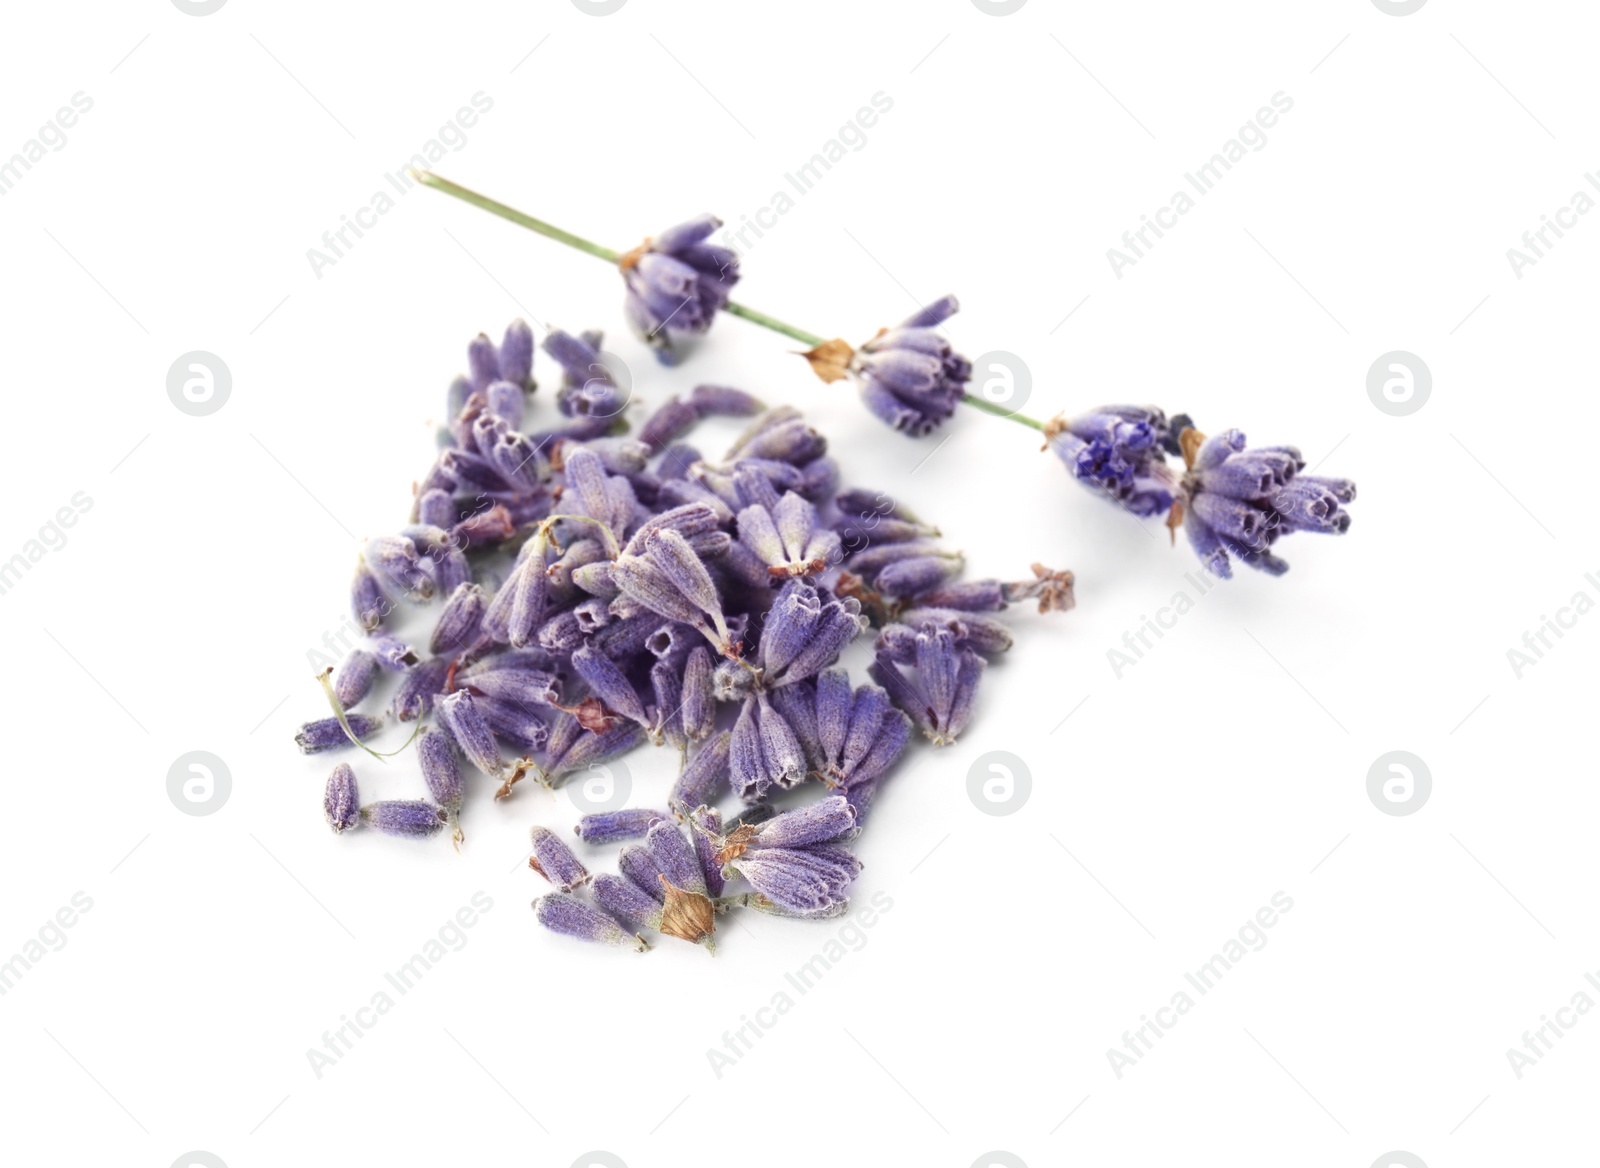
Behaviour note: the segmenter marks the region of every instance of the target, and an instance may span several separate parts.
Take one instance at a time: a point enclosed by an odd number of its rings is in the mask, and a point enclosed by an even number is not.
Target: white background
[[[1591,682],[1600,618],[1584,619],[1518,680],[1505,654],[1600,570],[1580,475],[1594,431],[1594,215],[1516,278],[1505,255],[1597,167],[1589,7],[1436,2],[1397,18],[1364,1],[1216,6],[1031,4],[998,18],[964,0],[787,6],[636,1],[601,19],[562,1],[421,6],[233,2],[203,19],[142,2],[13,6],[6,17],[0,157],[10,155],[80,89],[94,107],[0,202],[9,418],[0,560],[18,552],[80,490],[94,505],[0,602],[13,694],[0,954],[17,952],[80,890],[94,906],[0,1001],[7,1162],[161,1165],[201,1148],[230,1166],[467,1160],[565,1165],[598,1148],[630,1165],[904,1163],[1189,1163],[1366,1167],[1394,1148],[1439,1166],[1573,1161],[1590,1146],[1600,1019],[1585,1018],[1519,1080],[1505,1056],[1597,970]],[[538,932],[526,904],[542,885],[518,863],[530,822],[571,823],[571,801],[529,789],[501,806],[474,792],[465,850],[327,831],[318,805],[326,763],[293,752],[294,726],[324,711],[306,656],[341,619],[357,541],[402,523],[468,338],[516,317],[608,332],[647,401],[710,380],[808,408],[853,482],[885,487],[940,524],[976,575],[1017,576],[1034,559],[1079,572],[1079,609],[1063,617],[1014,612],[1018,647],[988,674],[973,725],[957,746],[908,755],[862,836],[860,898],[893,898],[864,941],[718,1079],[706,1057],[840,929],[760,918],[728,930],[717,958],[668,942],[639,958]],[[965,305],[948,330],[966,354],[1008,349],[1032,368],[1034,415],[1134,399],[1303,451],[1361,484],[1348,537],[1288,539],[1284,579],[1249,574],[1211,592],[1119,680],[1106,653],[1182,588],[1194,557],[1074,486],[1028,431],[973,414],[921,443],[879,429],[843,384],[822,387],[776,336],[729,318],[680,370],[662,372],[621,326],[619,281],[603,265],[431,192],[413,192],[319,279],[305,257],[480,90],[494,103],[440,172],[617,248],[702,210],[751,215],[878,90],[894,109],[748,253],[737,298],[814,331],[860,340],[946,290]],[[1281,90],[1294,108],[1148,256],[1116,278],[1104,254]],[[479,890],[494,901],[467,939],[320,1079],[306,1056]],[[1279,890],[1295,904],[1248,957],[1120,1079],[1106,1056]],[[226,360],[234,390],[215,415],[186,417],[166,397],[167,367],[196,348]],[[1365,793],[1369,765],[1397,748],[1427,761],[1434,792],[1416,815],[1382,815]],[[1411,417],[1385,415],[1366,396],[1368,365],[1402,348],[1432,368],[1433,397]],[[1033,794],[1015,815],[983,815],[966,795],[967,768],[993,748],[1027,760]],[[181,815],[165,792],[168,766],[193,749],[225,759],[233,794],[215,815]],[[410,761],[354,760],[369,798],[420,792]],[[641,803],[660,801],[667,761],[631,758]]]

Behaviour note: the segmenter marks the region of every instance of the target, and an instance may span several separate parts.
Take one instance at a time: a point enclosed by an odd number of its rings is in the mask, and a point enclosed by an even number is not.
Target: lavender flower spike
[[[530,831],[532,853],[528,862],[530,868],[544,876],[562,892],[569,892],[590,880],[590,874],[565,842],[547,828],[535,825]]]
[[[663,232],[623,256],[620,263],[627,291],[625,308],[631,324],[646,343],[651,344],[663,365],[676,362],[671,333],[699,334],[708,331],[716,312],[727,304],[731,289],[740,277],[735,251],[706,242],[722,222],[708,213]]]
[[[359,821],[359,795],[354,770],[347,764],[341,763],[333,769],[328,778],[325,791],[324,807],[327,820],[334,833],[339,834],[356,826]]]
[[[805,355],[824,382],[854,374],[864,404],[879,420],[910,436],[926,436],[953,415],[972,373],[970,361],[957,353],[937,327],[960,309],[955,296],[946,296],[930,304],[894,328],[882,331],[852,354],[844,341],[830,341]]]
[[[296,743],[302,753],[311,754],[356,745],[346,734],[338,719],[331,717],[325,719],[304,723],[295,736]],[[381,718],[358,713],[345,715],[352,733],[359,739],[365,740],[380,730],[384,724]]]
[[[447,823],[448,815],[443,809],[427,801],[409,800],[380,801],[365,806],[360,809],[361,819],[369,826],[386,835],[408,838],[426,838],[436,833]]]
[[[1209,572],[1223,578],[1231,577],[1230,553],[1252,567],[1280,576],[1289,565],[1271,552],[1272,545],[1284,535],[1297,530],[1341,534],[1350,526],[1350,515],[1340,506],[1355,499],[1356,485],[1350,480],[1300,475],[1305,465],[1297,448],[1282,446],[1247,449],[1244,434],[1234,429],[1208,439],[1190,427],[1180,435],[1179,443],[1189,468],[1181,483],[1187,499],[1182,520],[1192,546]]]
[[[568,893],[556,892],[539,898],[532,903],[535,915],[540,924],[555,932],[578,939],[598,943],[631,947],[640,952],[646,951],[649,947],[642,937],[627,934],[615,920]]]
[[[1065,463],[1073,477],[1140,518],[1167,513],[1178,489],[1175,478],[1165,461],[1163,449],[1168,433],[1168,422],[1163,412],[1152,407],[1105,406],[1069,420],[1060,416],[1046,424],[1044,432],[1048,447]]]

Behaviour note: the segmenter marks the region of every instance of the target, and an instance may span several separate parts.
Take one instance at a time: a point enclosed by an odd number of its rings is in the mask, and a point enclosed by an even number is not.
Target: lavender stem
[[[620,262],[623,254],[561,229],[429,171],[413,170],[408,173],[420,183],[585,253],[612,263]],[[727,312],[814,348],[827,342],[825,338],[788,324],[758,310],[730,301],[722,307]],[[1044,429],[1043,423],[1026,415],[1004,409],[966,392],[961,402],[981,411],[1039,431]]]

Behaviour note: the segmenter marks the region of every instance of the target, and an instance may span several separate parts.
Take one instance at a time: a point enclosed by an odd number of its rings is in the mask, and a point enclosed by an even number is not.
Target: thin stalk
[[[585,253],[614,264],[621,262],[623,254],[559,228],[429,171],[411,170],[411,174],[420,183]],[[814,348],[826,343],[826,339],[747,306],[731,301],[724,305],[724,311]],[[964,404],[996,417],[1012,421],[1038,431],[1044,431],[1044,423],[1026,415],[1008,410],[969,393],[963,393],[961,400]]]

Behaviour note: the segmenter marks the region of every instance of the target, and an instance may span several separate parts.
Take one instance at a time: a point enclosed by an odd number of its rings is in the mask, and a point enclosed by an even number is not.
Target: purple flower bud
[[[364,550],[364,559],[375,575],[393,590],[398,591],[413,601],[426,600],[433,595],[435,584],[425,567],[413,541],[402,536],[383,536],[369,540]]]
[[[915,437],[930,433],[953,414],[971,375],[971,366],[936,328],[959,309],[954,296],[947,296],[926,307],[896,327],[883,332],[861,346],[849,361],[849,370],[855,374],[863,402],[876,417],[897,430]]]
[[[367,632],[373,632],[382,626],[383,619],[389,610],[389,603],[377,579],[363,558],[359,562],[351,587],[352,612],[360,626]]]
[[[541,925],[555,932],[578,939],[598,943],[630,947],[642,952],[649,948],[643,939],[627,933],[610,917],[568,893],[555,892],[536,899],[533,903],[536,918]]]
[[[482,588],[475,583],[463,583],[452,592],[441,611],[430,642],[431,651],[436,655],[462,648],[477,638],[488,600]]]
[[[553,673],[539,669],[519,667],[485,669],[457,678],[457,684],[478,696],[492,698],[507,704],[524,707],[537,706],[555,707],[562,699],[559,681]]]
[[[436,708],[440,721],[464,756],[480,771],[492,778],[502,779],[506,766],[492,732],[482,713],[475,705],[473,695],[465,690],[457,690],[436,702]]]
[[[798,910],[777,903],[759,893],[746,893],[718,902],[722,904],[750,908],[768,915],[789,919],[822,919],[835,918],[845,915],[849,909],[848,898],[831,901],[818,909]]]
[[[722,865],[717,857],[718,849],[717,841],[722,834],[722,818],[716,810],[701,806],[689,813],[689,822],[696,856],[705,882],[707,896],[720,897],[725,887]]]
[[[810,914],[825,912],[847,897],[848,888],[860,870],[860,863],[841,849],[814,847],[803,849],[765,848],[751,851],[730,861],[729,867],[743,877],[761,894],[781,908],[799,913]]]
[[[591,879],[588,871],[564,841],[544,826],[535,826],[530,830],[532,854],[528,866],[541,874],[562,892],[568,892]]]
[[[617,811],[587,814],[580,818],[575,830],[579,838],[589,845],[600,845],[621,842],[632,839],[643,838],[654,824],[667,818],[665,813],[649,809],[625,809]]]
[[[765,408],[762,402],[751,394],[735,388],[711,385],[697,385],[690,393],[688,402],[702,418],[715,416],[738,417],[755,416]]]
[[[828,599],[825,604],[817,589],[802,580],[790,580],[780,592],[767,616],[757,653],[757,660],[767,686],[782,686],[813,676],[833,663],[846,646],[861,632],[866,623],[855,600]]]
[[[444,528],[448,528],[454,525],[457,519],[455,504],[450,492],[441,488],[434,488],[424,491],[419,495],[416,508],[417,523]]]
[[[355,745],[346,734],[338,719],[332,717],[305,723],[296,734],[295,741],[302,754],[312,754]],[[345,716],[352,732],[360,739],[365,740],[378,732],[383,726],[383,718],[357,713],[350,713]]]
[[[527,323],[520,318],[513,321],[507,328],[497,354],[498,377],[529,391],[534,388],[531,374],[533,361],[534,339],[533,331]]]
[[[324,805],[326,820],[336,835],[355,827],[359,821],[359,795],[354,770],[347,764],[340,763],[330,772],[325,789]]]
[[[544,751],[549,739],[550,731],[547,723],[528,707],[477,696],[475,702],[495,735],[523,753]]]
[[[570,659],[573,668],[607,709],[644,726],[648,726],[650,721],[635,689],[615,663],[590,645],[586,645],[572,654]]]
[[[690,430],[698,421],[700,416],[692,405],[677,397],[672,397],[665,402],[647,419],[638,432],[638,439],[653,451],[660,451],[673,440]]]
[[[618,861],[618,867],[623,876],[640,890],[658,902],[665,901],[665,891],[661,882],[662,872],[659,862],[649,847],[645,845],[631,845],[620,850]]]
[[[608,913],[639,929],[660,930],[664,905],[629,880],[606,872],[595,876],[591,889],[595,901]]]
[[[435,658],[419,663],[405,671],[391,700],[390,711],[398,721],[404,722],[420,718],[431,710],[437,696],[445,692],[452,662],[449,658]]]
[[[669,796],[669,806],[685,815],[699,806],[709,804],[717,798],[728,783],[731,735],[726,730],[710,738],[695,752],[675,783]]]
[[[426,838],[438,832],[447,823],[448,815],[444,810],[427,801],[413,800],[393,800],[368,804],[360,809],[360,818],[370,827],[386,835],[410,838]]]
[[[898,622],[887,625],[880,631],[876,647],[901,664],[912,664],[915,660],[917,633],[927,625],[935,625],[951,632],[958,647],[970,649],[985,656],[992,656],[1009,650],[1013,642],[1010,632],[1001,622],[972,613],[933,607],[917,607],[904,610]]]
[[[711,655],[704,646],[697,646],[688,654],[683,667],[681,694],[682,707],[681,718],[686,737],[692,742],[701,742],[713,732],[716,714],[713,690],[713,668]]]
[[[335,696],[343,708],[348,710],[364,698],[370,691],[377,669],[377,660],[371,653],[358,649],[351,651],[340,665],[333,678],[333,688]]]
[[[737,656],[740,647],[731,636],[716,588],[704,565],[683,536],[668,527],[650,533],[643,555],[624,554],[617,559],[612,570],[612,578],[625,595],[659,615],[693,625],[720,651],[729,656]]]
[[[669,820],[662,820],[651,827],[647,834],[647,846],[667,881],[680,889],[705,894],[705,883],[693,847],[676,823]]]
[[[897,705],[914,720],[935,745],[947,745],[954,742],[969,721],[976,688],[984,666],[984,660],[971,650],[958,647],[953,632],[930,623],[919,629],[914,642],[916,680],[910,679],[887,653],[880,651],[869,671]]]
[[[1047,445],[1063,461],[1074,478],[1140,518],[1162,514],[1170,509],[1178,485],[1162,454],[1168,438],[1168,423],[1164,413],[1152,407],[1126,406],[1105,406],[1071,419],[1056,418],[1044,427]]]
[[[763,560],[773,577],[816,575],[841,560],[841,544],[838,534],[818,526],[816,509],[810,502],[792,491],[783,495],[773,508],[757,505],[745,508],[738,515],[739,540]]]
[[[373,653],[378,663],[384,668],[394,672],[402,672],[417,664],[420,659],[411,646],[399,638],[389,634],[381,633],[372,637]]]
[[[624,256],[620,264],[627,290],[625,308],[629,321],[665,364],[673,364],[675,357],[671,333],[701,334],[708,330],[717,310],[725,306],[739,274],[737,253],[706,241],[722,222],[708,214],[672,227]]]
[[[459,810],[465,794],[454,746],[449,735],[439,730],[428,729],[419,736],[416,746],[423,777],[433,801],[453,817]]]
[[[1355,499],[1355,485],[1349,480],[1300,475],[1305,462],[1294,447],[1247,448],[1244,434],[1234,429],[1206,440],[1191,428],[1179,434],[1180,446],[1193,465],[1181,482],[1186,501],[1182,525],[1207,571],[1224,578],[1231,576],[1229,553],[1251,566],[1279,576],[1289,565],[1269,550],[1280,537],[1296,530],[1341,534],[1348,530],[1351,516],[1340,506]]]

